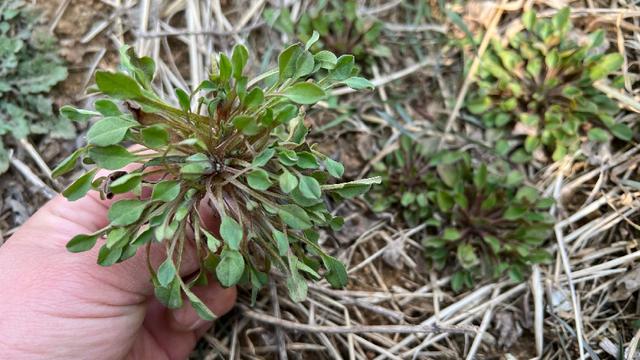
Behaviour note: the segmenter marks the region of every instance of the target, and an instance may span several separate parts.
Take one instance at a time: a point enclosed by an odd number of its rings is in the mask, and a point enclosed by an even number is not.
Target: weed
[[[606,142],[610,140],[609,134],[628,142],[632,137],[632,131],[627,125],[615,121],[614,117],[619,110],[617,103],[595,88],[594,83],[605,79],[623,64],[622,56],[617,53],[604,54],[601,49],[605,36],[602,29],[583,37],[572,31],[569,8],[564,8],[551,18],[537,18],[534,10],[523,13],[522,20],[525,29],[508,39],[508,43],[494,38],[482,59],[475,88],[470,92],[466,102],[467,109],[473,114],[480,115],[484,125],[494,130],[490,137],[496,140],[496,152],[503,156],[510,154],[512,161],[522,163],[530,160],[536,150],[542,156],[547,150],[555,161],[577,150],[585,136],[591,141]],[[621,84],[619,77],[613,84]]]
[[[323,0],[314,5],[302,14],[296,23],[291,20],[291,15],[287,8],[282,8],[281,10],[267,9],[264,16],[270,24],[282,32],[296,37],[303,42],[309,41],[317,31],[319,37],[318,42],[314,45],[314,49],[325,49],[335,53],[352,53],[360,64],[370,63],[374,57],[391,56],[390,49],[378,41],[383,27],[382,23],[374,19],[368,19],[357,13],[358,3],[354,0],[343,1],[331,0]]]
[[[320,152],[306,140],[308,130],[304,123],[305,107],[324,99],[332,86],[344,83],[359,89],[371,86],[367,80],[355,76],[354,58],[350,55],[336,56],[326,51],[311,54],[312,41],[303,46],[296,43],[280,53],[277,67],[251,80],[243,74],[250,55],[244,46],[236,45],[230,57],[222,53],[214,60],[211,75],[190,93],[178,88],[175,93],[180,108],[175,108],[156,95],[152,86],[155,65],[150,57],[139,57],[128,47],[121,49],[121,63],[126,72],[96,72],[97,89],[107,97],[95,102],[95,111],[63,107],[66,116],[80,121],[100,117],[87,133],[88,145],[72,154],[55,169],[55,176],[71,170],[79,158],[96,165],[67,188],[63,194],[72,201],[84,196],[91,188],[99,190],[103,197],[132,192],[139,196],[114,202],[108,212],[110,224],[97,232],[75,236],[66,246],[73,252],[90,250],[101,237],[107,237],[99,252],[98,263],[106,266],[129,259],[140,248],[155,242],[164,243],[168,259],[156,269],[151,269],[157,297],[170,308],[181,307],[182,291],[202,317],[211,318],[212,314],[189,289],[194,285],[206,283],[210,273],[225,287],[241,284],[251,285],[254,300],[273,267],[285,275],[290,297],[295,301],[304,300],[307,292],[306,278],[316,280],[324,278],[334,287],[345,287],[348,278],[344,265],[324,252],[318,244],[319,227],[340,228],[344,220],[329,213],[323,194],[329,193],[337,200],[362,194],[380,180],[373,178],[332,185],[328,179],[342,177],[344,166]],[[199,274],[187,283],[178,275],[182,254],[191,243],[201,260]],[[219,232],[206,228],[202,221],[201,206],[211,207],[220,218]],[[115,172],[94,179],[99,168]],[[124,102],[129,111],[122,112],[116,101]],[[125,143],[140,145],[137,150],[124,148]],[[186,237],[188,232],[194,232],[193,239]]]
[[[409,137],[402,137],[400,148],[387,157],[386,163],[377,167],[376,173],[387,173],[382,185],[368,196],[374,200],[373,209],[380,211],[388,208],[401,209],[402,219],[410,226],[426,224],[425,236],[423,240],[427,257],[437,270],[441,270],[448,266],[454,273],[451,284],[454,291],[458,291],[465,287],[472,287],[474,279],[482,276],[496,278],[506,273],[515,281],[521,281],[529,265],[549,261],[551,256],[540,247],[549,237],[553,220],[546,211],[553,203],[553,199],[541,198],[536,188],[522,185],[523,175],[516,170],[508,171],[494,167],[491,172],[484,163],[473,164],[468,153],[457,151],[430,151],[427,147],[417,146]]]
[[[52,100],[45,95],[55,85],[67,77],[67,69],[56,53],[56,41],[38,26],[38,15],[22,1],[9,0],[0,4],[0,173],[5,172],[9,165],[8,152],[2,141],[2,136],[7,135],[17,140],[25,138],[31,134],[49,134],[55,137],[69,138],[76,134],[71,123],[66,119],[57,118],[52,111]]]

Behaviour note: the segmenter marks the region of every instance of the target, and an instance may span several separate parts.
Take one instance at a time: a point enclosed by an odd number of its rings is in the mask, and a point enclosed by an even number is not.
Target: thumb
[[[155,241],[149,248],[141,247],[133,257],[122,262],[106,267],[97,264],[99,249],[105,239],[99,239],[95,247],[88,252],[72,253],[67,251],[66,243],[76,235],[93,233],[109,225],[108,212],[110,203],[117,200],[101,200],[97,192],[92,191],[86,196],[76,201],[70,202],[62,196],[58,196],[51,200],[37,212],[8,240],[8,244],[21,245],[38,248],[37,254],[43,254],[43,261],[55,258],[57,265],[72,268],[82,266],[82,270],[70,276],[80,276],[85,275],[96,278],[102,282],[135,295],[148,296],[153,293],[153,285],[150,280],[147,258],[147,251],[151,266],[155,269],[167,258],[166,245]],[[182,277],[197,271],[200,262],[197,257],[193,242],[186,239],[179,272]],[[201,207],[202,223],[211,228],[216,228],[218,223],[210,207]],[[123,198],[130,198],[135,195],[127,194]]]

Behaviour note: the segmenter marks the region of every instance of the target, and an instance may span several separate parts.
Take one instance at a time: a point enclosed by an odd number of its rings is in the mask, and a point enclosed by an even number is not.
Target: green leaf
[[[460,244],[457,249],[457,258],[460,264],[463,268],[467,269],[471,268],[479,263],[479,260],[472,245],[468,244]]]
[[[113,226],[125,226],[130,225],[139,220],[147,205],[147,201],[137,200],[120,200],[111,205],[111,207],[108,212],[108,219]]]
[[[321,257],[324,264],[328,271],[325,275],[326,280],[329,282],[332,287],[337,288],[344,288],[348,283],[348,275],[345,266],[338,260],[330,256],[325,255]]]
[[[538,58],[533,58],[535,59],[530,59],[527,63],[526,67],[526,71],[536,80],[539,76],[542,70],[542,61]]]
[[[161,286],[166,287],[171,283],[172,283],[177,273],[175,266],[171,258],[167,258],[159,267],[157,271],[157,279]]]
[[[278,57],[279,75],[279,79],[281,80],[292,77],[295,71],[295,67],[296,61],[301,51],[299,44],[295,44],[290,46],[281,52]]]
[[[570,7],[564,7],[555,14],[552,18],[552,23],[555,29],[563,35],[568,29],[570,25],[569,19],[570,13]]]
[[[161,303],[171,309],[177,309],[182,307],[181,284],[179,278],[175,277],[169,287],[155,286],[154,290],[156,297],[159,301]]]
[[[294,190],[298,185],[298,180],[295,176],[285,169],[283,169],[283,173],[279,176],[279,184],[280,188],[283,192],[287,194]]]
[[[132,190],[137,187],[141,183],[142,177],[142,173],[130,173],[122,176],[113,181],[109,186],[109,188],[112,192],[117,194],[120,193],[125,193]]]
[[[247,181],[250,187],[256,190],[263,191],[268,189],[272,184],[271,180],[269,178],[269,174],[265,170],[261,169],[256,169],[247,174]]]
[[[82,148],[76,150],[59,163],[52,171],[51,176],[54,178],[60,176],[69,172],[74,169],[76,162],[80,155],[84,153],[84,149]]]
[[[355,59],[353,55],[341,55],[337,60],[335,68],[329,72],[329,78],[338,81],[342,81],[347,79],[352,76],[353,70],[355,66]]]
[[[221,245],[223,243],[219,240],[217,238],[207,231],[201,228],[202,234],[203,232],[206,238],[208,250],[212,253],[216,253]]]
[[[633,137],[633,131],[626,124],[618,123],[610,127],[609,129],[615,137],[625,141],[630,141]]]
[[[278,215],[287,225],[296,230],[303,230],[311,228],[312,226],[311,220],[305,210],[298,206],[293,204],[288,204],[286,205],[282,205],[278,207]]]
[[[611,53],[604,56],[598,61],[594,63],[588,71],[589,76],[592,81],[595,81],[603,78],[607,76],[620,68],[624,61],[624,59],[621,54],[617,53]]]
[[[335,68],[337,63],[337,57],[331,52],[326,50],[322,50],[315,54],[314,57],[315,63],[321,64],[320,65],[320,67],[324,69],[330,70]]]
[[[321,188],[319,182],[314,178],[310,176],[300,175],[299,178],[299,183],[298,187],[300,190],[303,196],[309,199],[319,199],[321,195]]]
[[[223,214],[220,227],[220,234],[222,238],[230,249],[235,250],[239,250],[243,236],[243,229],[241,225],[232,218]]]
[[[219,78],[221,83],[226,83],[231,77],[232,73],[232,69],[233,67],[231,62],[227,56],[223,53],[221,53],[219,57],[219,67],[220,73]]]
[[[442,236],[443,240],[450,241],[452,241],[457,240],[461,238],[461,234],[457,229],[453,228],[445,228]]]
[[[559,65],[560,59],[557,49],[554,48],[547,54],[545,58],[545,62],[546,66],[550,69],[554,69]]]
[[[73,237],[66,245],[67,250],[71,252],[76,253],[87,251],[93,248],[96,244],[97,240],[100,236],[100,234],[90,234],[88,235],[84,234],[80,234]]]
[[[95,110],[104,116],[118,116],[123,114],[118,107],[113,101],[106,99],[100,99],[96,100],[94,104]]]
[[[158,183],[154,185],[152,194],[151,199],[153,201],[170,202],[176,199],[180,192],[180,182],[177,180],[166,180]]]
[[[181,109],[186,113],[192,112],[191,111],[190,97],[187,92],[180,88],[176,88],[175,91],[176,97],[178,100]]]
[[[78,109],[73,107],[69,105],[65,105],[60,108],[60,115],[70,120],[75,121],[81,122],[86,121],[92,117],[100,115],[100,113],[98,112],[82,109]]]
[[[484,113],[491,107],[492,103],[490,98],[486,96],[475,96],[466,101],[466,105],[467,109],[473,114],[479,115]]]
[[[370,89],[374,89],[375,85],[368,80],[362,77],[351,77],[343,81],[349,87],[355,90]]]
[[[307,295],[308,287],[303,277],[296,272],[290,275],[287,279],[286,284],[288,291],[290,297],[292,301],[296,302],[300,302],[305,300]]]
[[[245,263],[242,254],[235,250],[224,250],[221,255],[221,259],[216,268],[216,275],[221,285],[225,287],[230,287],[236,285],[240,280],[244,271]]]
[[[491,249],[494,254],[498,254],[500,252],[501,248],[500,241],[495,236],[489,235],[485,235],[484,237],[483,235],[483,240],[489,245]]]
[[[106,247],[110,249],[115,248],[123,248],[130,239],[130,237],[128,234],[127,228],[122,227],[114,228],[107,233],[106,240],[106,244],[105,242]]]
[[[352,198],[360,195],[365,193],[370,190],[371,185],[378,184],[382,183],[382,178],[379,176],[369,178],[356,180],[354,181],[337,184],[326,185],[322,185],[321,188],[323,190],[335,192],[344,198]]]
[[[117,170],[129,164],[138,160],[137,156],[129,152],[123,147],[119,145],[111,145],[104,147],[94,147],[89,150],[89,156],[100,168],[111,170]]]
[[[247,94],[243,100],[243,105],[250,109],[254,108],[260,105],[264,102],[264,94],[263,90],[257,87],[255,88],[254,88]]]
[[[190,290],[185,287],[183,289],[191,305],[199,316],[202,319],[206,321],[212,321],[217,318],[215,314]]]
[[[233,47],[231,60],[233,67],[233,77],[238,80],[242,75],[243,70],[248,60],[249,56],[248,50],[243,44],[237,44]]]
[[[233,125],[234,123],[235,128],[239,130],[244,134],[250,136],[256,135],[260,132],[260,128],[258,126],[256,121],[256,117],[247,115],[236,115],[232,120]]]
[[[400,202],[402,206],[406,207],[413,203],[416,199],[416,194],[412,192],[404,192],[401,197],[401,201]]]
[[[296,60],[296,66],[295,64],[296,69],[292,78],[296,79],[304,76],[309,74],[313,71],[314,67],[314,58],[312,54],[308,51],[301,52]]]
[[[609,139],[609,134],[604,129],[600,128],[594,128],[596,127],[589,129],[588,134],[588,139],[592,141],[599,142],[607,142]]]
[[[169,143],[169,134],[162,125],[156,124],[151,126],[145,127],[141,130],[142,140],[143,138],[143,144],[149,148],[156,149],[166,145]]]
[[[451,279],[451,286],[452,290],[456,293],[460,292],[463,289],[465,280],[465,276],[464,272],[460,271],[456,271],[453,275]]]
[[[123,251],[123,248],[120,247],[116,248],[109,248],[105,245],[103,245],[100,250],[98,256],[97,263],[102,266],[110,266],[118,262]]]
[[[525,215],[526,211],[526,208],[512,205],[508,207],[506,211],[504,212],[503,217],[506,220],[512,221],[520,218]]]
[[[273,157],[275,153],[275,149],[271,148],[267,148],[261,152],[256,156],[252,162],[251,166],[254,167],[262,167],[267,164],[269,160]]]
[[[65,198],[70,201],[74,201],[79,199],[86,195],[86,193],[90,190],[93,179],[98,169],[94,168],[81,176],[66,188],[62,193]]]
[[[119,99],[125,100],[130,99],[137,99],[143,97],[141,89],[137,82],[130,77],[122,73],[114,73],[103,71],[97,71],[95,77],[97,85],[100,91],[106,95]]]
[[[326,158],[325,159],[325,166],[330,175],[334,177],[335,178],[339,178],[343,176],[344,172],[344,166],[339,162],[328,157]]]
[[[98,146],[106,146],[118,144],[124,139],[129,129],[138,125],[136,121],[122,117],[106,117],[93,125],[88,131],[87,136],[88,143]]]
[[[536,22],[536,15],[534,11],[530,9],[530,10],[525,11],[522,15],[522,22],[525,28],[526,29],[530,31],[532,30]]]
[[[319,40],[320,36],[318,32],[314,30],[311,36],[305,45],[305,50],[308,50]]]
[[[276,242],[277,247],[279,255],[282,256],[286,256],[289,250],[289,242],[286,234],[275,229],[273,229],[272,232],[273,237]]]
[[[315,84],[306,82],[301,82],[287,88],[283,92],[283,96],[296,103],[301,104],[313,104],[325,98],[326,94],[324,90]]]

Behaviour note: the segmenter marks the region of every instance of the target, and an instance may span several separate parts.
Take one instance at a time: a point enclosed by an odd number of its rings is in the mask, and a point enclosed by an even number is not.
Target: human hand
[[[0,249],[0,358],[5,359],[185,359],[211,323],[201,319],[186,301],[181,309],[168,310],[155,299],[146,262],[146,251],[142,249],[130,260],[108,267],[100,267],[96,262],[98,247],[84,253],[74,254],[68,252],[65,245],[74,235],[94,232],[108,224],[107,214],[108,205],[99,199],[95,191],[77,201],[69,202],[61,196],[54,198],[31,217]],[[224,289],[217,283],[194,289],[194,293],[218,316],[230,310],[236,299],[235,288]],[[185,254],[180,273],[186,277],[198,269],[195,254]],[[165,256],[160,244],[151,247],[150,257],[155,268],[160,264]]]

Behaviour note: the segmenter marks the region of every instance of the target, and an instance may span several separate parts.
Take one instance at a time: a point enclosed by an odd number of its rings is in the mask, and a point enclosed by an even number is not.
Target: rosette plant
[[[27,138],[30,135],[48,134],[53,137],[62,138],[71,138],[76,134],[72,123],[66,119],[55,116],[52,106],[54,102],[46,95],[55,85],[67,78],[67,68],[63,61],[57,54],[57,40],[40,27],[39,14],[23,0],[5,0],[0,3],[0,174],[9,168],[9,158],[6,143]]]
[[[534,187],[522,185],[524,176],[516,170],[510,170],[501,163],[492,164],[491,170],[485,163],[473,163],[468,153],[448,150],[441,151],[402,135],[399,148],[376,165],[373,173],[382,177],[383,183],[367,195],[375,211],[390,210],[399,214],[398,220],[409,226],[425,225],[423,243],[427,260],[436,269],[453,273],[451,285],[454,291],[459,291],[465,287],[471,287],[476,278],[484,277],[497,278],[507,273],[514,281],[520,281],[530,265],[549,261],[550,255],[541,247],[551,234],[553,219],[546,210],[554,203],[552,199],[542,198]]]
[[[327,50],[336,53],[352,53],[359,64],[369,63],[376,57],[390,56],[390,49],[379,41],[383,26],[382,22],[372,17],[368,18],[358,14],[358,2],[354,0],[321,0],[302,13],[300,17],[296,22],[292,21],[290,13],[286,7],[279,10],[267,9],[265,16],[268,22],[280,31],[296,37],[301,41],[306,42],[313,38],[315,33],[319,34],[319,39],[314,48]]]
[[[605,53],[602,47],[606,35],[602,29],[586,35],[572,30],[569,8],[563,8],[551,18],[538,18],[533,10],[525,12],[522,17],[523,30],[505,41],[494,38],[483,57],[477,74],[478,78],[466,101],[466,107],[469,112],[480,116],[483,124],[490,129],[495,129],[496,149],[499,155],[511,155],[512,160],[518,162],[530,161],[532,152],[539,150],[552,155],[552,159],[558,160],[578,149],[583,139],[601,142],[609,141],[612,136],[628,142],[632,137],[632,130],[625,124],[614,119],[619,110],[618,103],[593,86],[597,81],[606,81],[623,63],[623,57],[617,52]],[[619,77],[613,80],[614,86],[621,83]]]
[[[87,251],[100,242],[98,264],[108,266],[125,260],[141,249],[158,243],[166,249],[167,259],[156,268],[149,266],[158,299],[170,308],[181,307],[183,293],[202,317],[211,319],[213,315],[189,288],[214,278],[226,287],[238,284],[251,286],[254,302],[258,291],[267,281],[271,270],[284,276],[291,299],[301,302],[306,296],[308,279],[317,281],[323,278],[336,288],[347,284],[347,274],[342,263],[322,250],[318,243],[320,227],[339,229],[344,220],[329,213],[327,194],[337,201],[363,193],[380,180],[374,178],[334,184],[331,179],[341,177],[344,169],[340,163],[321,153],[306,138],[308,130],[304,123],[305,108],[325,98],[333,86],[346,82],[360,89],[371,85],[368,81],[355,75],[354,59],[352,55],[312,54],[309,50],[311,42],[305,45],[295,44],[280,52],[277,68],[250,80],[244,73],[250,55],[243,45],[235,46],[230,57],[222,53],[214,59],[210,76],[191,92],[176,88],[177,108],[159,97],[153,88],[154,62],[150,57],[139,57],[128,47],[121,49],[121,72],[98,71],[95,76],[97,89],[104,97],[95,102],[95,110],[78,109],[68,106],[61,110],[67,117],[81,121],[94,117],[99,118],[87,132],[87,145],[73,153],[55,169],[54,174],[59,175],[72,170],[80,157],[85,164],[96,164],[66,189],[63,194],[70,200],[78,199],[94,188],[106,199],[125,192],[134,196],[112,202],[108,214],[110,224],[95,233],[75,236],[66,246],[72,252]],[[200,260],[200,271],[188,282],[178,276],[182,254],[186,246],[193,246]],[[209,207],[220,219],[219,229],[206,229],[200,213],[203,206]]]

